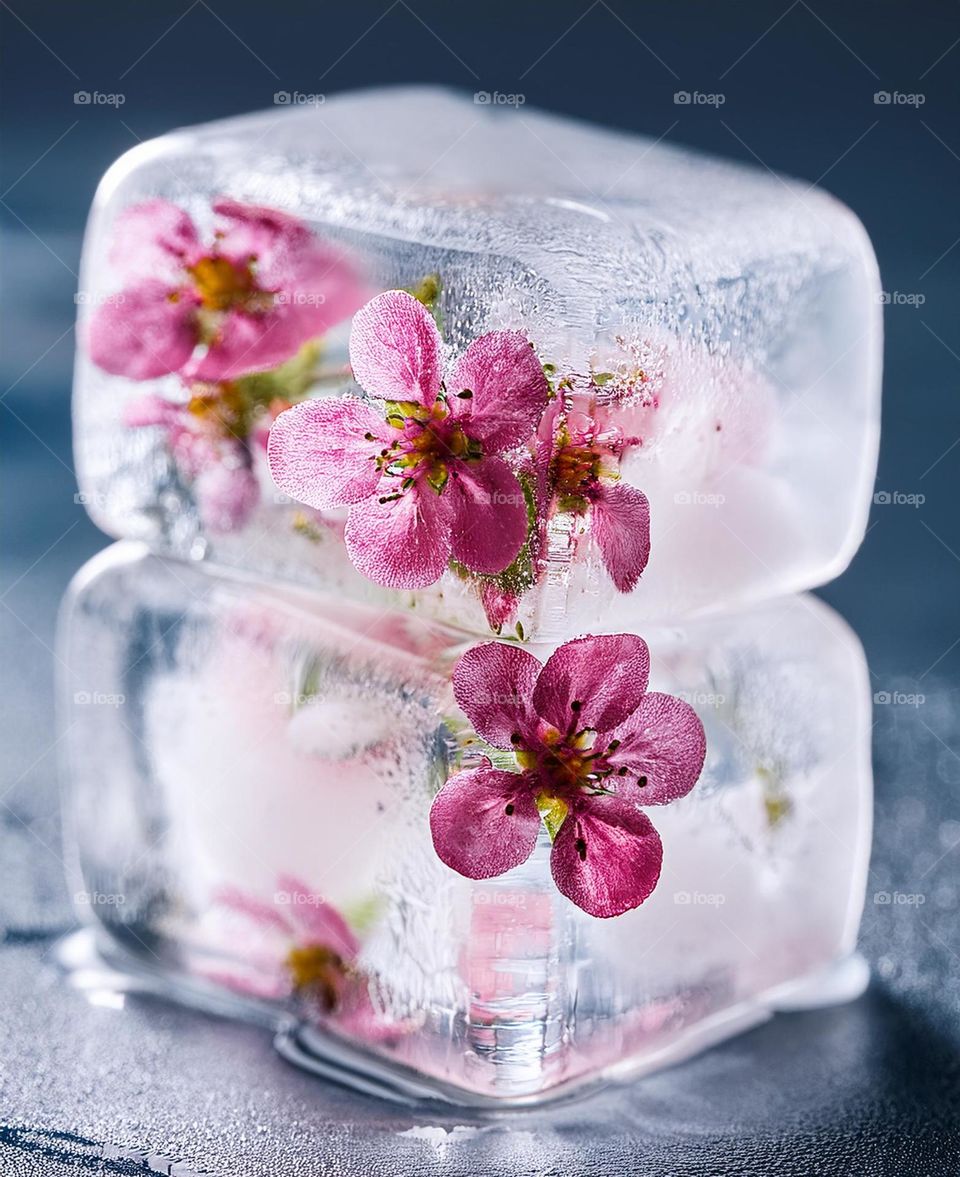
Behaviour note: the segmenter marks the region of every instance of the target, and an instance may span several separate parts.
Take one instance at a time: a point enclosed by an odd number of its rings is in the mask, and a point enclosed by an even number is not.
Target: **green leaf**
[[[342,914],[347,923],[358,935],[363,936],[372,928],[379,918],[384,908],[383,898],[375,893],[363,899],[348,905],[344,908]]]
[[[442,281],[439,273],[435,272],[425,275],[417,284],[403,289],[428,309],[433,317],[438,328],[442,331],[442,321],[439,303],[442,291]]]
[[[547,830],[552,842],[555,838],[568,814],[569,809],[565,802],[559,798],[551,797],[544,793],[539,793],[535,799],[541,817]]]
[[[288,400],[294,402],[303,398],[316,378],[318,361],[321,351],[321,345],[316,339],[305,344],[296,355],[278,367],[264,372],[254,373],[239,379],[235,382],[245,396],[252,404],[266,406],[276,399]]]

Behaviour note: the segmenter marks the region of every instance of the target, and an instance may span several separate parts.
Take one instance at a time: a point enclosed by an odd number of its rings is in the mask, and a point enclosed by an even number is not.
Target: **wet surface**
[[[56,933],[73,924],[53,848],[30,850],[50,813],[50,783],[15,793],[22,820],[4,828],[4,862],[18,864],[4,914],[7,936],[0,950],[0,1026],[4,1043],[0,1153],[4,1173],[65,1172],[250,1175],[345,1174],[377,1171],[494,1174],[724,1172],[735,1155],[737,1173],[955,1173],[960,1165],[957,1111],[960,1106],[958,937],[954,792],[957,786],[942,781],[934,803],[898,786],[905,766],[936,765],[938,746],[956,746],[958,717],[948,695],[927,685],[926,712],[884,712],[877,730],[878,806],[876,846],[862,937],[875,977],[865,997],[838,1008],[779,1015],[769,1023],[672,1070],[553,1109],[482,1118],[398,1108],[298,1072],[273,1053],[268,1032],[176,1007],[146,995],[77,990],[55,963]]]

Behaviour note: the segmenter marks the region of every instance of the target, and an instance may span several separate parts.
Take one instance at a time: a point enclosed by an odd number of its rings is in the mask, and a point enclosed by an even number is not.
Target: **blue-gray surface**
[[[211,3],[69,5],[12,0],[2,6],[5,143],[0,211],[4,235],[3,383],[2,742],[0,945],[0,1172],[15,1174],[162,1172],[233,1174],[408,1173],[956,1173],[960,1168],[960,967],[957,866],[960,861],[960,757],[957,470],[960,466],[960,339],[955,308],[960,246],[960,150],[956,70],[960,57],[960,12],[930,3],[772,4],[566,2],[525,6],[494,0],[480,7],[382,0],[372,5]],[[921,694],[923,704],[877,706],[877,834],[862,942],[876,978],[864,999],[836,1010],[787,1015],[670,1072],[556,1111],[476,1124],[394,1110],[301,1075],[280,1062],[261,1033],[135,997],[122,1010],[94,1005],[63,983],[49,956],[55,935],[71,926],[58,839],[52,693],[55,607],[72,571],[105,542],[76,506],[67,414],[76,274],[82,221],[98,174],[127,146],[169,127],[270,104],[276,91],[306,93],[404,79],[523,94],[529,102],[748,159],[821,182],[858,210],[875,242],[888,292],[884,438],[878,490],[925,496],[920,508],[879,504],[853,568],[822,594],[854,624],[865,642],[877,691]],[[724,96],[724,104],[674,104],[679,90]],[[73,103],[76,91],[124,95],[124,104]],[[874,903],[877,892],[923,896],[922,903]]]

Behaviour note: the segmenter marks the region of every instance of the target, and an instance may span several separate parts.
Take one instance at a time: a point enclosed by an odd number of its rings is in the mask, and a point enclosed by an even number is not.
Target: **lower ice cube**
[[[529,1101],[597,1078],[666,1064],[763,1018],[778,1004],[817,1001],[817,981],[852,954],[863,900],[871,826],[870,699],[862,648],[838,615],[809,595],[785,598],[744,613],[642,630],[651,652],[651,685],[691,702],[707,730],[707,762],[692,793],[655,813],[665,855],[659,886],[641,907],[613,919],[594,919],[559,894],[550,877],[546,831],[528,862],[498,878],[473,882],[448,869],[434,853],[427,816],[432,800],[454,766],[466,723],[449,688],[452,666],[469,643],[456,631],[418,618],[150,557],[136,544],[116,544],[80,572],[65,610],[61,640],[69,831],[80,909],[109,957],[149,974],[169,993],[286,1027],[285,1052],[321,1069],[332,1059],[360,1085],[377,1073],[390,1086],[472,1103]],[[543,660],[553,647],[529,646]]]

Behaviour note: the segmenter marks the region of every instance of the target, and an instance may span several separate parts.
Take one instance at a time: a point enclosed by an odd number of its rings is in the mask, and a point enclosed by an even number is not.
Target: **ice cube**
[[[495,878],[473,882],[443,865],[431,840],[429,814],[434,795],[470,748],[469,722],[453,701],[450,670],[467,646],[462,633],[419,618],[147,556],[139,545],[121,544],[98,557],[80,574],[64,614],[61,648],[70,835],[81,911],[100,926],[115,954],[193,1001],[220,994],[238,1016],[254,1016],[251,1000],[266,1001],[276,1021],[296,1011],[299,1029],[284,1040],[287,1053],[325,1065],[350,1045],[368,1053],[348,1056],[355,1080],[379,1069],[397,1090],[417,1071],[426,1090],[468,1102],[531,1100],[606,1075],[665,1064],[767,1016],[779,1001],[815,1002],[822,978],[853,951],[864,893],[871,827],[870,696],[862,651],[843,621],[814,597],[789,597],[746,612],[646,629],[654,688],[688,700],[707,729],[707,760],[700,780],[684,798],[648,811],[663,842],[663,873],[648,900],[617,918],[595,919],[560,894],[550,874],[550,839],[544,831],[527,862]],[[554,647],[529,645],[542,662]]]
[[[492,627],[553,641],[580,632],[734,606],[821,584],[841,572],[863,536],[878,441],[881,311],[875,258],[858,219],[825,193],[790,180],[674,147],[520,108],[500,109],[437,89],[374,90],[183,130],[135,148],[110,169],[95,200],[83,261],[75,406],[77,463],[83,497],[96,521],[113,536],[144,539],[169,555],[209,558],[273,577],[401,604],[404,600],[479,632]],[[318,513],[277,493],[263,457],[267,428],[279,408],[302,397],[361,393],[346,367],[350,315],[364,299],[393,288],[415,290],[441,323],[448,379],[469,344],[489,332],[519,331],[547,367],[560,415],[544,498],[536,500],[529,444],[507,454],[538,517],[514,565],[501,575],[499,558],[452,569],[411,597],[368,583],[342,551],[343,511]],[[638,489],[649,499],[650,560],[643,572],[642,513],[609,499],[617,486]],[[300,218],[314,233],[309,263],[290,244],[298,231],[271,212],[257,222],[250,205]],[[519,498],[500,528],[483,523],[509,557],[523,515]],[[403,542],[381,538],[388,559],[407,560]],[[453,494],[437,472],[427,495]]]

